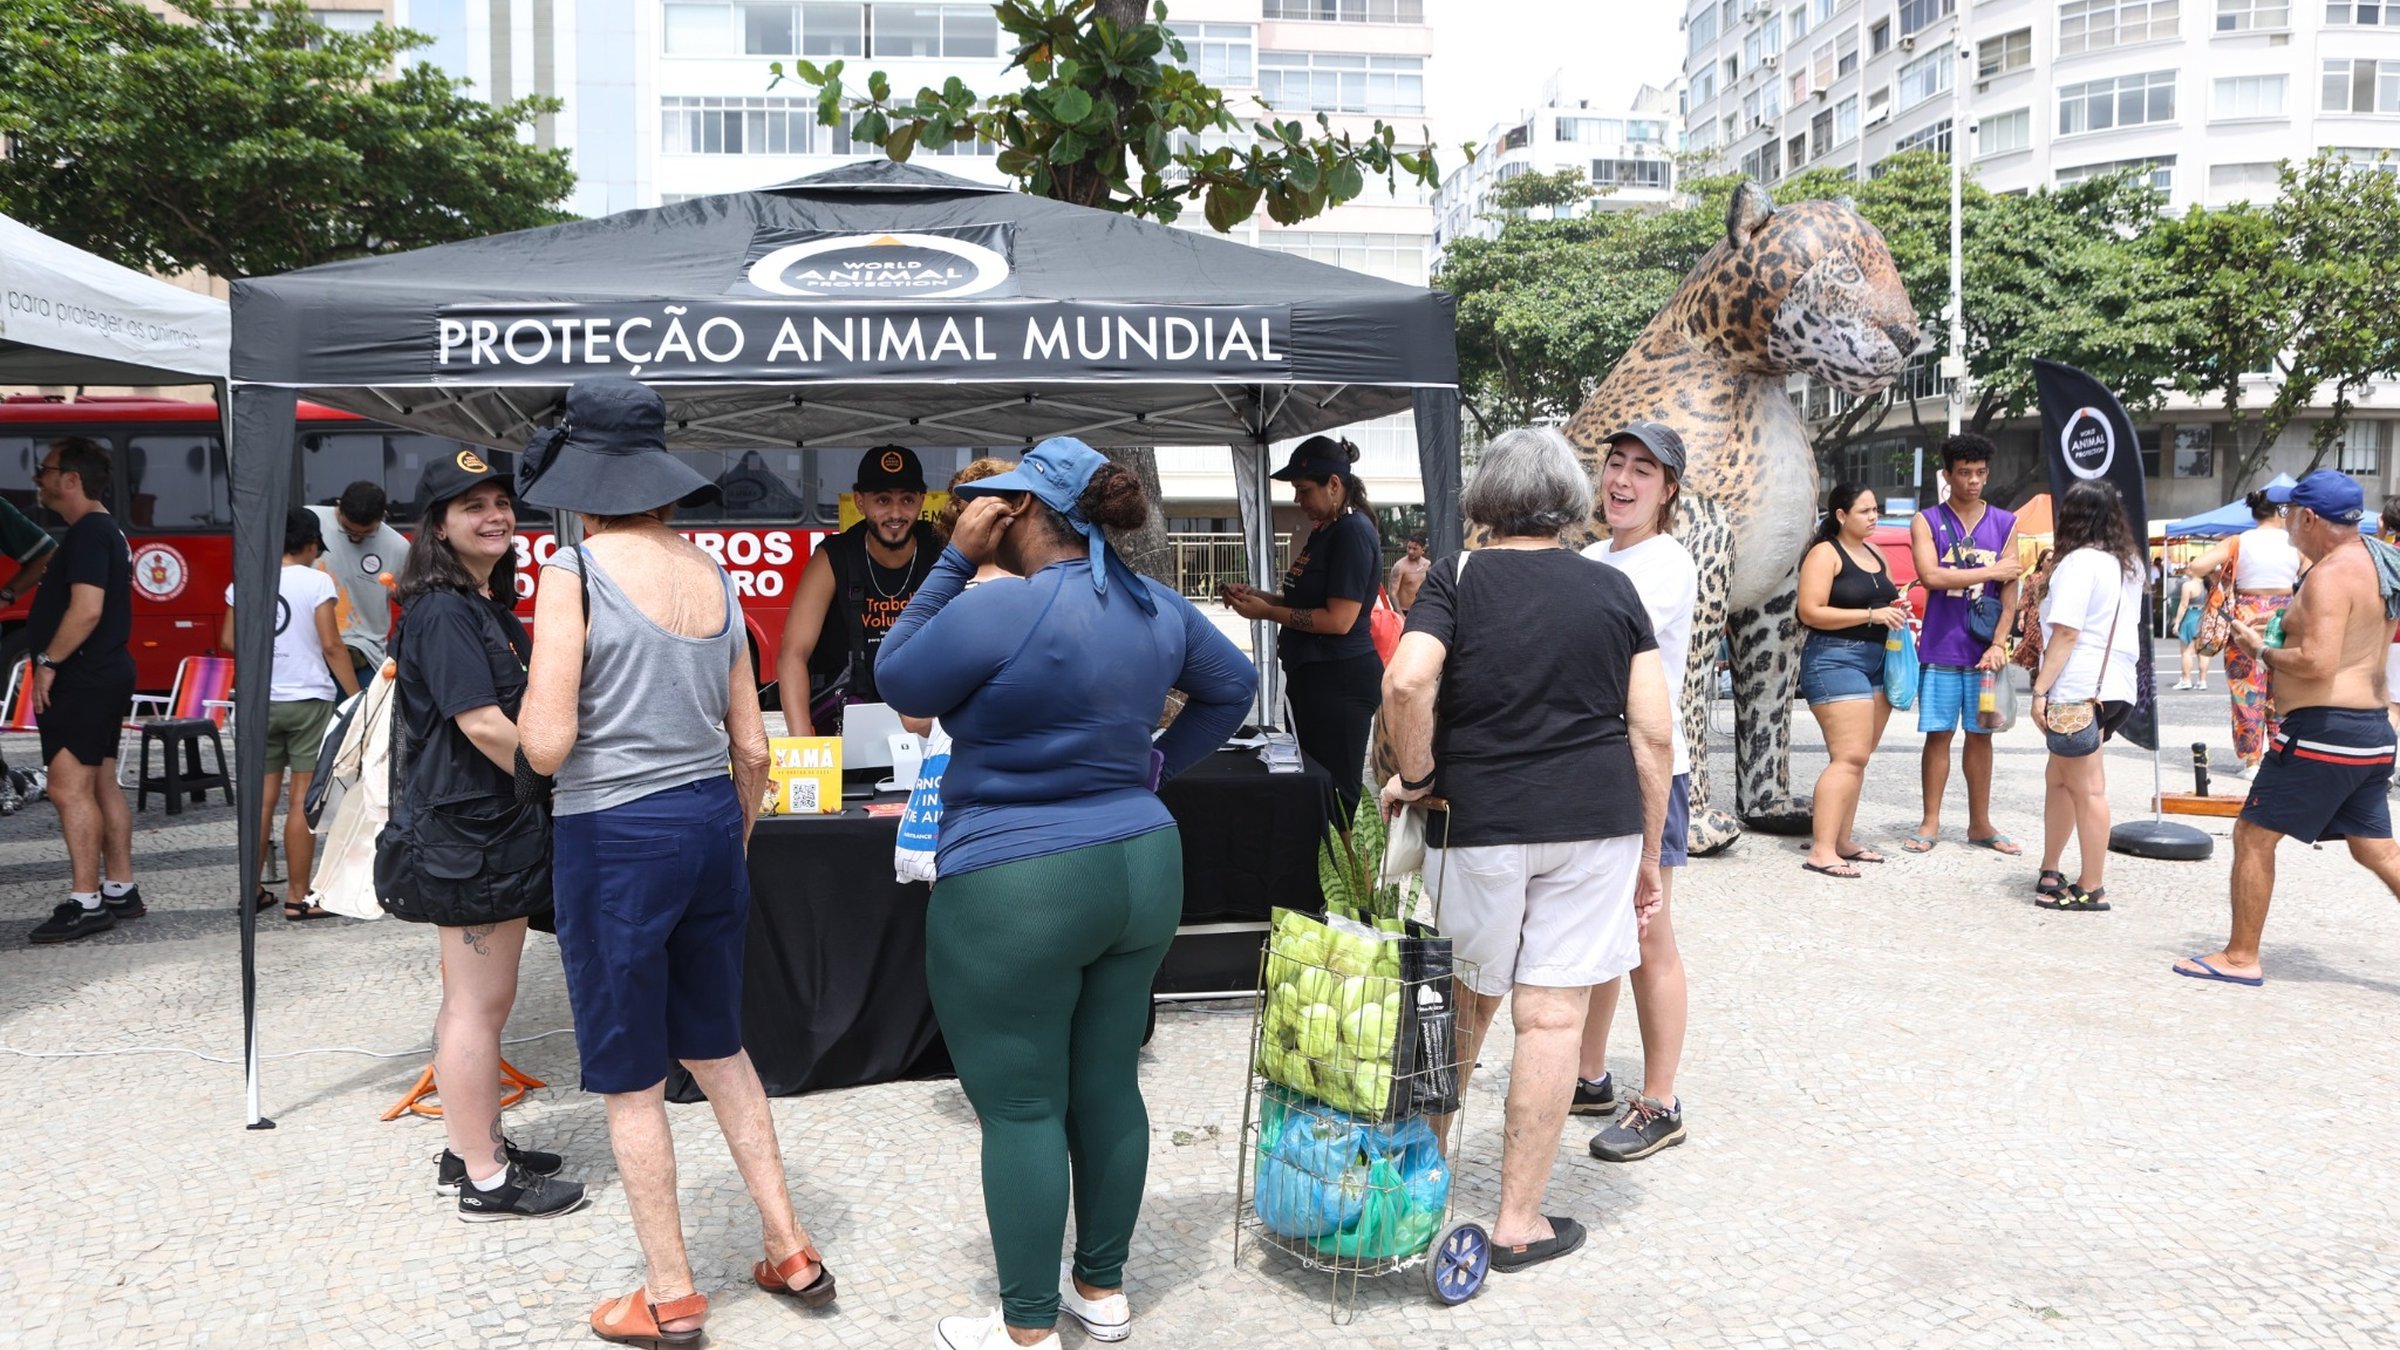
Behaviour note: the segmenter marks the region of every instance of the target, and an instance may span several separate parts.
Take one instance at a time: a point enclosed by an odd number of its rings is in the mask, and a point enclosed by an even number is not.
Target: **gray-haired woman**
[[[1427,822],[1427,877],[1460,966],[1459,1061],[1469,1066],[1503,996],[1512,992],[1516,1038],[1507,1100],[1500,1211],[1492,1230],[1494,1268],[1513,1271],[1574,1251],[1585,1235],[1574,1219],[1542,1216],[1540,1206],[1569,1107],[1590,991],[1637,966],[1640,924],[1661,898],[1660,855],[1671,768],[1671,715],[1665,675],[1645,603],[1625,573],[1562,547],[1562,532],[1589,519],[1595,487],[1572,447],[1554,430],[1524,428],[1493,439],[1461,501],[1468,519],[1488,534],[1481,550],[1437,562],[1426,578],[1386,677],[1383,702],[1400,769],[1380,795],[1387,814],[1407,802],[1439,798]]]

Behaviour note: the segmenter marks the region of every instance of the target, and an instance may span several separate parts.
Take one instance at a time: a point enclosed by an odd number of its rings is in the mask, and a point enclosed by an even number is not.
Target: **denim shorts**
[[[1881,640],[1865,640],[1812,631],[1806,639],[1801,656],[1801,689],[1806,703],[1813,705],[1870,698],[1883,692],[1885,648]]]
[[[750,893],[740,807],[729,777],[715,777],[596,811],[555,817],[553,872],[557,933],[586,1092],[610,1094],[645,1090],[663,1081],[675,1061],[726,1059],[742,1049],[742,979]]]

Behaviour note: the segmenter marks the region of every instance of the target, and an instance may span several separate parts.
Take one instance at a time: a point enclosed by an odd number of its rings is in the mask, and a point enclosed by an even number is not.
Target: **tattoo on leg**
[[[488,940],[497,927],[494,923],[468,927],[462,930],[462,943],[472,949],[479,955],[489,955]]]
[[[496,1115],[491,1128],[491,1138],[493,1145],[493,1160],[495,1164],[506,1167],[507,1160],[504,1136]]]

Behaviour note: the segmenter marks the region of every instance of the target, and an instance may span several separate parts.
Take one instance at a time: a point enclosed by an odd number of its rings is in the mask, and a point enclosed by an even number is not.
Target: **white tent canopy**
[[[128,384],[223,383],[227,374],[231,314],[225,301],[183,289],[60,243],[6,216],[0,216],[0,384]]]

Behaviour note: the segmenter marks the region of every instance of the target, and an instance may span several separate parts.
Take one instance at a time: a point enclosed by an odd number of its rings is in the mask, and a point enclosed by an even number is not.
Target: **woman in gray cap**
[[[742,1043],[740,1008],[749,890],[745,851],[766,778],[768,756],[737,593],[721,566],[667,524],[674,504],[714,486],[665,448],[663,403],[654,391],[626,379],[592,379],[569,388],[562,425],[535,435],[521,460],[518,490],[527,503],[581,514],[587,540],[552,557],[536,602],[537,645],[522,725],[524,765],[532,774],[555,774],[557,926],[586,1090],[605,1096],[611,1140],[648,1270],[644,1285],[595,1309],[590,1324],[606,1340],[684,1344],[701,1338],[708,1297],[696,1291],[683,1242],[663,1081],[679,1061],[705,1092],[762,1220],[765,1256],[751,1271],[759,1287],[818,1308],[835,1297],[835,1283],[794,1214],[768,1101]]]

